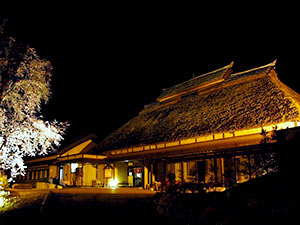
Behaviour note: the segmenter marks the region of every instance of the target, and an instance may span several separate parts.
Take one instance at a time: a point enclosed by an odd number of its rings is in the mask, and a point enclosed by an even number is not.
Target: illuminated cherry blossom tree
[[[23,158],[27,156],[44,155],[53,150],[55,146],[58,146],[63,137],[67,124],[54,121],[50,122],[44,120],[41,114],[41,106],[48,102],[50,94],[50,80],[52,73],[52,67],[49,61],[40,58],[34,48],[17,43],[15,39],[6,35],[3,29],[3,25],[0,25],[0,169],[10,171],[10,180],[12,180],[19,174],[24,175],[25,169]]]

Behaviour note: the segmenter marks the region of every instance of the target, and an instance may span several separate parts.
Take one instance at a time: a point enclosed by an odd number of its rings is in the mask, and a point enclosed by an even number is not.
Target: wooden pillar
[[[218,183],[218,172],[217,163],[217,159],[215,155],[214,158],[214,171],[215,179],[215,183]]]
[[[221,159],[221,180],[223,188],[225,184],[225,179],[224,175],[225,173],[224,162],[224,158],[223,157],[219,158]]]
[[[167,171],[167,161],[163,161],[162,164],[163,162],[164,177],[164,181],[166,184],[167,180],[167,174],[168,176]]]
[[[152,160],[150,167],[151,165],[151,172],[150,170],[151,176],[151,183],[152,185],[155,180],[154,169],[154,163]]]
[[[234,156],[234,168],[235,172],[234,179],[234,183],[237,183],[238,179],[238,174],[237,165],[236,154],[234,154],[233,158]]]
[[[81,163],[81,167],[80,178],[81,176],[80,181],[80,185],[82,188],[83,184],[83,171],[84,163]]]
[[[149,175],[148,174],[148,170],[147,166],[144,165],[143,168],[143,188],[146,189],[148,188],[148,179]]]
[[[98,171],[99,167],[98,169],[98,163],[96,163],[96,184],[95,184],[97,187],[98,179]]]
[[[249,175],[249,179],[250,181],[252,177],[251,174],[251,169],[252,171],[251,164],[251,155],[246,156],[248,157],[248,165]]]
[[[149,160],[148,167],[148,175],[147,173],[148,177],[148,181],[149,187],[151,187],[152,181],[151,165],[153,163],[150,161]]]
[[[184,173],[183,162],[182,160],[180,164],[181,166],[181,183],[184,184]]]

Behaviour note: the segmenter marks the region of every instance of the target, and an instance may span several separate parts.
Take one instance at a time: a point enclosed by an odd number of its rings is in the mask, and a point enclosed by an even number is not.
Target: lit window
[[[110,168],[106,168],[105,171],[105,178],[112,178],[112,169]]]
[[[71,173],[75,173],[77,168],[78,168],[78,163],[71,163]]]

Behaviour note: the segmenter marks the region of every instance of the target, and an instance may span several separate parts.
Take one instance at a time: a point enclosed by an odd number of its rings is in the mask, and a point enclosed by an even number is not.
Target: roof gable
[[[94,139],[98,137],[94,134],[93,134],[83,137],[82,137],[74,141],[66,147],[61,150],[55,155],[49,156],[45,156],[38,158],[30,159],[26,160],[26,163],[43,163],[47,161],[53,161],[57,160],[62,161],[69,160],[69,155],[70,156],[72,157],[70,160],[84,159],[82,158],[88,159],[93,159],[100,160],[106,158],[104,156],[98,155],[96,156],[91,154],[94,149],[96,148],[96,144]]]
[[[74,148],[75,148],[79,145],[80,145],[85,142],[89,140],[93,140],[98,137],[94,134],[92,134],[82,137],[79,138],[73,141],[71,141],[73,142],[62,149],[56,154],[61,155],[62,155],[67,152],[73,149]]]
[[[61,155],[62,156],[73,155],[83,153],[83,149],[84,151],[86,147],[91,143],[92,143],[92,140],[90,139],[72,148]]]

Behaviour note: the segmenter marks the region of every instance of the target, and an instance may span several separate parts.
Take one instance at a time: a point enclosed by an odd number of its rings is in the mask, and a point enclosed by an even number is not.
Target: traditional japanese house
[[[64,186],[75,186],[79,187],[86,186],[93,186],[97,185],[97,182],[103,184],[103,171],[104,166],[103,164],[99,164],[106,156],[91,154],[90,153],[96,146],[96,135],[92,134],[74,141],[70,144],[56,153],[48,156],[31,159],[25,161],[27,168],[25,176],[19,176],[17,182],[20,183],[32,183],[34,187],[37,182],[49,182],[55,184],[60,184]]]
[[[299,126],[300,107],[300,95],[289,88],[279,80],[275,71],[275,61],[267,65],[236,73],[232,73],[233,63],[211,72],[201,75],[164,90],[154,103],[145,106],[143,110],[135,117],[115,131],[102,141],[94,151],[108,156],[104,161],[107,165],[104,169],[107,177],[115,180],[120,184],[147,188],[152,185],[168,182],[200,182],[211,185],[224,187],[233,183],[239,183],[277,169],[273,167],[259,167],[255,166],[256,156],[271,152],[268,137],[273,129],[284,129]]]
[[[27,160],[27,172],[25,177],[20,177],[19,182],[26,182],[49,181],[69,186],[123,186],[147,188],[167,183],[181,183],[196,182],[205,184],[211,187],[225,187],[237,183],[243,182],[277,169],[276,164],[272,163],[274,158],[271,135],[272,131],[276,130],[299,127],[300,109],[300,95],[289,88],[279,80],[275,71],[275,61],[267,65],[236,73],[232,73],[233,63],[221,68],[196,77],[164,90],[154,103],[145,106],[143,110],[135,117],[115,131],[99,143],[95,140],[96,136],[91,135],[78,139],[54,155]]]

